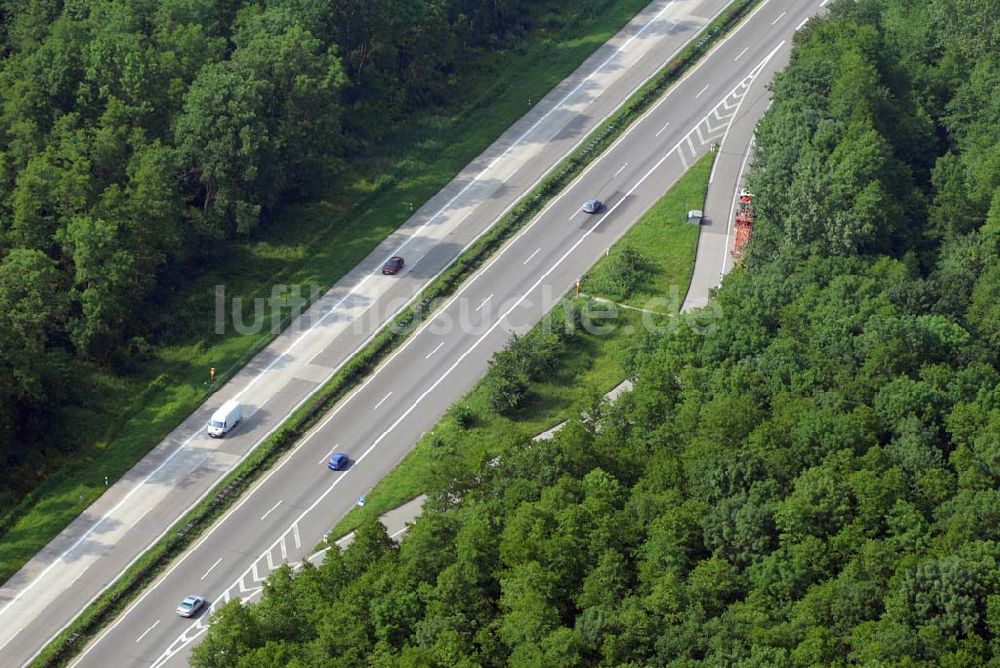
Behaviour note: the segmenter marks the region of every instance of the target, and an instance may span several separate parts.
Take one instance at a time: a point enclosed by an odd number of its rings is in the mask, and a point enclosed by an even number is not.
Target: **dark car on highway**
[[[347,455],[342,453],[334,453],[332,456],[328,464],[328,468],[335,471],[340,471],[345,469],[349,463],[349,459]]]
[[[394,256],[387,260],[381,270],[384,275],[395,275],[404,267],[404,259],[400,256]]]

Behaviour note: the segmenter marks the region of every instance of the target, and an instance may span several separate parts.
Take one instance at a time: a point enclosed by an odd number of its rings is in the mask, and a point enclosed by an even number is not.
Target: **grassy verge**
[[[116,481],[199,406],[208,396],[274,338],[267,329],[257,336],[215,335],[213,318],[204,316],[214,307],[215,285],[225,285],[227,296],[240,297],[248,307],[255,297],[269,297],[272,285],[316,286],[322,294],[410,216],[411,208],[429,199],[528,109],[527,101],[540,99],[642,8],[648,0],[608,3],[599,14],[579,17],[557,33],[540,33],[510,53],[497,58],[468,86],[466,98],[454,108],[417,117],[381,142],[317,201],[290,206],[254,240],[231,244],[231,251],[211,267],[191,267],[195,282],[163,310],[170,315],[154,325],[159,339],[167,341],[131,375],[117,376],[92,369],[85,370],[89,392],[75,399],[67,421],[76,431],[62,440],[77,444],[72,451],[47,452],[23,478],[36,480],[34,489],[0,515],[0,582],[5,581],[106,490],[105,478]],[[221,372],[214,387],[206,383],[211,366]]]
[[[145,554],[46,647],[31,665],[36,666],[63,665],[116,615],[216,518],[265,470],[302,437],[312,424],[405,339],[436,305],[450,294],[499,247],[540,211],[547,201],[569,183],[597,156],[656,100],[650,90],[663,90],[706,52],[713,42],[750,10],[758,0],[735,0],[728,10],[707,28],[702,39],[683,50],[651,83],[635,94],[615,116],[592,133],[590,141],[572,155],[425,289],[419,302],[395,319],[393,326],[384,329],[276,432],[258,447],[256,451],[211,492],[207,500],[191,512]]]
[[[611,334],[600,336],[581,331],[560,362],[558,373],[532,387],[532,401],[510,419],[491,411],[482,381],[418,442],[408,455],[367,494],[364,507],[355,507],[337,523],[329,536],[337,539],[356,529],[366,519],[376,517],[430,489],[436,477],[454,469],[447,460],[458,457],[462,467],[494,457],[511,437],[537,434],[580,413],[623,379],[622,352],[634,340],[634,332],[643,325],[643,316],[634,310],[622,309]],[[627,302],[646,304],[656,297],[661,311],[677,313],[690,280],[698,238],[698,228],[686,222],[686,212],[691,208],[703,208],[715,155],[713,151],[701,159],[621,237],[607,257],[601,259],[584,278],[584,285],[612,269],[613,257],[622,247],[634,247],[650,260],[635,291]]]
[[[510,417],[499,415],[490,408],[486,390],[481,382],[426,434],[395,468],[386,475],[366,496],[363,508],[356,506],[335,525],[329,537],[337,539],[356,529],[366,519],[376,517],[406,502],[433,487],[437,476],[447,475],[448,470],[467,470],[495,456],[510,439],[527,437],[541,432],[579,413],[623,379],[624,372],[621,362],[623,352],[634,339],[633,330],[641,325],[640,315],[633,311],[622,311],[613,332],[601,337],[581,331],[561,359],[558,370],[544,382],[531,384],[531,401]],[[460,410],[463,419],[457,419]]]
[[[704,208],[709,178],[716,153],[710,152],[693,165],[690,169],[629,231],[610,251],[608,255],[582,278],[581,288],[584,293],[613,300],[623,305],[657,311],[678,311],[688,289],[694,265],[699,228],[687,222],[687,210]],[[625,248],[634,250],[641,258],[641,266],[637,269],[635,287],[625,296],[604,287],[615,283],[616,261]]]

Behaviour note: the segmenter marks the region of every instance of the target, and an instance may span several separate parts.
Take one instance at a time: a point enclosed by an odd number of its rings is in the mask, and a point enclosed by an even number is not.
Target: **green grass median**
[[[432,488],[436,478],[456,469],[466,470],[495,456],[510,439],[532,436],[577,415],[623,379],[622,355],[651,316],[631,309],[618,309],[612,332],[602,336],[581,331],[561,358],[557,373],[532,387],[530,403],[510,417],[498,414],[490,408],[483,380],[447,414],[366,496],[364,507],[355,507],[335,525],[329,536],[336,540],[357,529],[366,519],[375,518]],[[636,222],[583,279],[583,287],[598,285],[605,276],[614,271],[614,256],[624,248],[633,248],[649,259],[633,294],[625,301],[594,289],[587,294],[638,309],[653,302],[666,317],[656,318],[658,323],[678,312],[690,281],[700,228],[687,222],[686,211],[704,206],[715,151],[700,159]]]

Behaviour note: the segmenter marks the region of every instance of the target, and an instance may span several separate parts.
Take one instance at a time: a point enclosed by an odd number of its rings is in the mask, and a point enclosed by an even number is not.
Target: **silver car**
[[[197,595],[189,595],[183,599],[176,609],[177,614],[183,617],[193,617],[205,604],[205,598]]]
[[[582,208],[583,212],[591,214],[599,212],[602,208],[603,205],[601,201],[597,199],[587,199]]]

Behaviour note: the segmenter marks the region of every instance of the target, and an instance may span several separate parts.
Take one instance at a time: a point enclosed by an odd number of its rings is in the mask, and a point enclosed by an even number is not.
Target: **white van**
[[[225,402],[212,416],[207,430],[209,435],[213,437],[221,437],[237,425],[242,419],[243,415],[241,403],[232,399]]]

